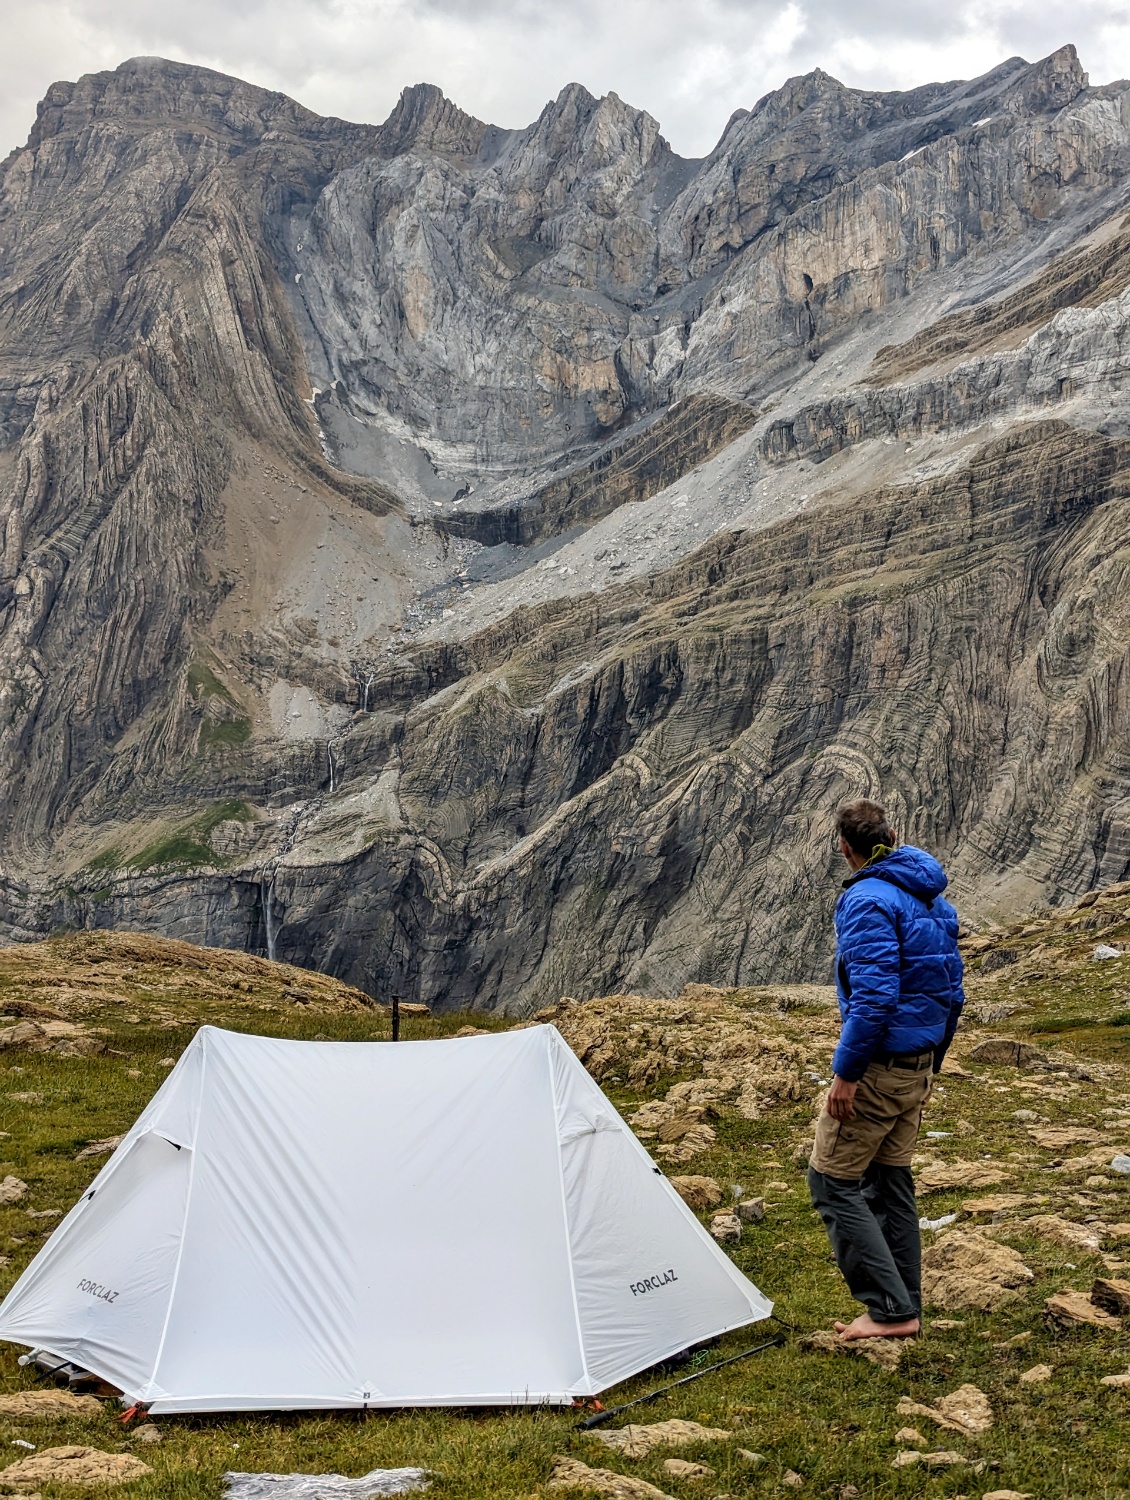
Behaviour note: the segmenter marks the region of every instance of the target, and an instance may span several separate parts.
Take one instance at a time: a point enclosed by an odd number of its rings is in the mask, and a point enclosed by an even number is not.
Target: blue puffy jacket
[[[957,915],[942,895],[948,880],[938,860],[921,849],[904,845],[864,867],[849,879],[835,909],[837,991],[844,1024],[833,1060],[834,1073],[848,1081],[858,1081],[875,1055],[920,1053],[934,1048],[936,1069],[951,1041],[963,1006],[962,963],[957,947]]]

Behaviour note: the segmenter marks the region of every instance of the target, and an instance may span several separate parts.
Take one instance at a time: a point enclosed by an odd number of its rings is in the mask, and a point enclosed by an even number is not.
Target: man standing
[[[955,909],[941,896],[948,879],[936,858],[910,845],[899,848],[882,806],[863,799],[841,806],[835,815],[840,851],[852,870],[835,908],[837,989],[843,1025],[833,1060],[834,1077],[818,1122],[808,1178],[812,1202],[824,1221],[839,1268],[853,1296],[868,1310],[849,1324],[835,1324],[842,1338],[912,1336],[920,1330],[921,1245],[911,1161],[925,1103],[956,1028],[964,1000]]]

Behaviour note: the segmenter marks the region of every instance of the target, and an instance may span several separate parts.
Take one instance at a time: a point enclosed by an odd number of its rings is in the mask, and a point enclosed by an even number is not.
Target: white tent
[[[491,1036],[393,1044],[294,1042],[203,1027],[88,1192],[70,1212],[0,1306],[0,1338],[42,1349],[98,1374],[156,1412],[567,1402],[602,1390],[693,1343],[768,1316],[772,1306],[710,1239],[553,1027],[541,1026]]]

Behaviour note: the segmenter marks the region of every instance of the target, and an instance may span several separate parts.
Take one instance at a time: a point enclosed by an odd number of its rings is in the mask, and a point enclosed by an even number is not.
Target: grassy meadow
[[[1127,1424],[1130,1390],[1100,1385],[1100,1377],[1130,1369],[1130,1329],[1055,1331],[1043,1317],[1043,1298],[1067,1287],[1087,1290],[1096,1275],[1122,1276],[1116,1243],[1088,1254],[1027,1233],[1022,1218],[1031,1213],[1114,1224],[1130,1222],[1130,1179],[1098,1168],[1083,1176],[1061,1167],[1076,1151],[1041,1149],[1018,1109],[1050,1125],[1090,1127],[1114,1150],[1130,1149],[1130,960],[1091,963],[1093,943],[1130,941],[1130,890],[1085,907],[1029,920],[971,943],[970,1017],[956,1048],[960,1071],[946,1074],[928,1115],[928,1128],[949,1134],[922,1144],[922,1161],[990,1161],[1009,1174],[1004,1189],[1044,1201],[999,1218],[992,1231],[1020,1250],[1036,1278],[1018,1300],[992,1314],[928,1308],[925,1332],[891,1372],[854,1357],[803,1349],[797,1336],[855,1311],[838,1279],[796,1161],[821,1092],[817,1079],[751,1120],[726,1107],[710,1114],[716,1140],[691,1161],[664,1170],[713,1176],[727,1193],[766,1197],[767,1213],[729,1253],[775,1302],[780,1320],[726,1337],[696,1360],[700,1366],[782,1331],[788,1343],[687,1386],[632,1414],[635,1422],[684,1417],[731,1432],[731,1439],[628,1459],[576,1429],[577,1411],[420,1410],[359,1414],[157,1418],[162,1443],[143,1447],[122,1427],[112,1402],[98,1419],[58,1423],[0,1420],[0,1463],[24,1456],[17,1439],[44,1447],[72,1443],[138,1453],[154,1472],[111,1493],[132,1497],[220,1497],[224,1470],[361,1474],[374,1467],[424,1466],[441,1500],[545,1495],[556,1454],[643,1479],[678,1498],[797,1493],[831,1497],[978,1496],[1005,1488],[1039,1498],[1130,1496]],[[0,1011],[13,1019],[64,1017],[95,1035],[109,1050],[87,1057],[9,1048],[0,1053],[0,1170],[28,1183],[27,1196],[0,1209],[0,1289],[5,1291],[50,1234],[55,1219],[35,1215],[70,1208],[106,1157],[75,1159],[86,1143],[125,1132],[201,1023],[305,1039],[387,1040],[389,1018],[332,981],[240,955],[208,954],[162,941],[83,934],[27,949],[0,949]],[[967,1382],[987,1393],[996,1419],[990,1430],[972,1438],[896,1413],[901,1396],[928,1403]],[[807,991],[739,991],[736,1003],[771,1019],[783,1037],[804,1039],[829,1029],[829,1011]],[[1019,1037],[1068,1060],[1065,1073],[977,1065],[967,1054],[987,1034]],[[501,1030],[511,1022],[486,1016],[409,1016],[401,1029],[406,1038],[446,1037],[467,1026]],[[958,1452],[966,1463],[893,1468],[897,1430],[918,1426],[929,1450]],[[604,1082],[625,1116],[687,1076],[661,1071],[646,1083]],[[37,1385],[8,1345],[0,1346],[0,1389],[12,1392]],[[605,1405],[625,1401],[689,1370],[646,1374],[604,1394]],[[930,1216],[956,1212],[978,1193],[956,1189],[933,1193],[921,1205]],[[672,1477],[662,1466],[670,1456],[699,1461],[715,1472],[692,1480]],[[1025,1385],[1019,1375],[1039,1363],[1052,1367],[1049,1380]],[[46,1486],[43,1496],[81,1493]]]

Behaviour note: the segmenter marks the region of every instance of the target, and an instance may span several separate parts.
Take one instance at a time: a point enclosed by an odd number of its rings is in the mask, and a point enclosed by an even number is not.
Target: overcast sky
[[[285,92],[320,112],[373,123],[385,119],[404,85],[435,82],[465,110],[505,127],[526,125],[571,80],[598,94],[612,91],[654,115],[677,152],[699,156],[710,149],[734,108],[747,107],[789,76],[819,66],[851,85],[900,89],[933,80],[974,76],[1013,54],[1034,60],[1072,40],[1095,84],[1130,75],[1130,3],[1126,0],[783,0],[188,0],[7,0],[0,57],[0,157],[25,140],[39,99],[51,81],[114,66],[132,55],[160,55],[209,66]]]

